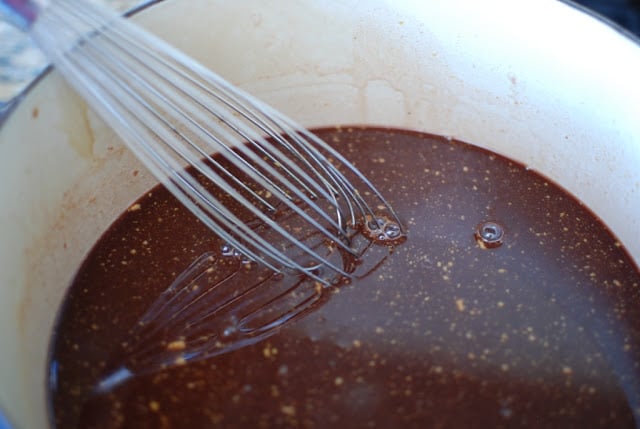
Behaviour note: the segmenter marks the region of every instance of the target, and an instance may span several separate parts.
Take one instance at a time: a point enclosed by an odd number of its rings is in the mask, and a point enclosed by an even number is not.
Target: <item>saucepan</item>
[[[625,246],[636,263],[640,262],[640,57],[640,44],[619,30],[567,4],[551,0],[514,2],[506,0],[432,2],[417,0],[325,0],[248,0],[240,2],[217,0],[167,0],[158,3],[132,18],[238,85],[261,98],[308,127],[353,124],[399,127],[449,136],[484,147],[525,164],[567,189],[602,219]],[[0,128],[0,407],[16,428],[43,428],[48,427],[45,366],[52,327],[64,293],[84,256],[110,223],[155,181],[103,123],[69,88],[53,70],[32,86]]]

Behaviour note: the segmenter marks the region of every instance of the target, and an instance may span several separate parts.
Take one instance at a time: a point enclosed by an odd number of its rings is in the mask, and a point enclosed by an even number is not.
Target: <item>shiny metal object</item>
[[[109,10],[93,3],[75,0],[56,0],[49,2],[2,0],[4,11],[15,14],[14,23],[28,32],[67,80],[116,132],[157,178],[206,225],[232,247],[249,259],[259,261],[275,271],[292,270],[305,273],[327,285],[336,274],[348,276],[341,264],[326,260],[317,247],[318,235],[348,254],[354,252],[347,239],[347,230],[355,228],[367,216],[387,215],[400,223],[392,209],[367,178],[324,142],[277,111],[234,86],[167,44]],[[217,197],[209,190],[212,183],[231,199]],[[253,221],[246,223],[233,207],[241,207]],[[325,277],[316,274],[320,265],[333,273]],[[284,212],[287,224],[279,221]],[[225,158],[222,163],[213,153]]]

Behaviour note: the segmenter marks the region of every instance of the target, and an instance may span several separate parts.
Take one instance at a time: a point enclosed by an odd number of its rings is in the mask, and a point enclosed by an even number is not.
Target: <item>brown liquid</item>
[[[241,262],[216,255],[224,243],[213,236],[160,187],[145,196],[104,234],[81,268],[62,309],[52,344],[50,390],[54,420],[60,428],[273,427],[399,428],[404,427],[582,427],[632,428],[640,418],[640,272],[606,228],[573,198],[543,178],[506,159],[459,142],[412,132],[358,128],[318,130],[319,136],[332,143],[370,177],[401,216],[408,231],[408,240],[392,249],[378,245],[365,254],[352,283],[319,291],[316,301],[292,321],[231,351],[220,345],[221,352],[190,360],[191,343],[173,335],[171,326],[155,333],[135,326],[181,272],[202,254],[213,251],[213,260],[202,260],[213,277],[206,281],[219,282],[224,273],[238,273],[237,288],[246,287],[248,277]],[[96,386],[121,365],[131,369],[132,377],[97,391]],[[169,317],[155,315],[154,324]],[[316,298],[313,286],[304,292]]]

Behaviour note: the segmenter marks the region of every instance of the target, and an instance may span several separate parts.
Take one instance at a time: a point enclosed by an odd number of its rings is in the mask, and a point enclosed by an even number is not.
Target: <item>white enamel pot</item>
[[[524,163],[566,188],[600,216],[627,248],[636,262],[640,261],[640,45],[612,27],[565,4],[550,0],[513,1],[347,0],[164,0],[133,18],[237,84],[280,109],[308,127],[341,124],[367,124],[407,128],[451,136],[490,149]],[[46,362],[51,330],[64,293],[81,261],[112,220],[155,182],[105,126],[53,71],[34,85],[0,129],[0,406],[16,428],[37,429],[47,427]]]

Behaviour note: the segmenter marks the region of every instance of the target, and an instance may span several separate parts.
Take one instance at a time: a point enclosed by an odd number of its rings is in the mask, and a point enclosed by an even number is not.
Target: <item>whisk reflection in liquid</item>
[[[316,309],[330,297],[332,289],[308,276],[297,273],[276,273],[261,265],[250,261],[226,245],[224,251],[203,253],[155,300],[122,341],[122,348],[113,357],[106,376],[100,379],[94,389],[94,394],[106,393],[119,386],[131,377],[142,375],[227,353],[260,341],[274,334],[284,326]],[[379,267],[392,251],[390,247],[378,244],[361,234],[355,234],[349,239],[357,247],[359,258],[355,258],[325,240],[316,232],[307,236],[311,246],[329,260],[341,265],[354,278],[366,276]],[[335,275],[332,283],[337,284],[348,279]]]

